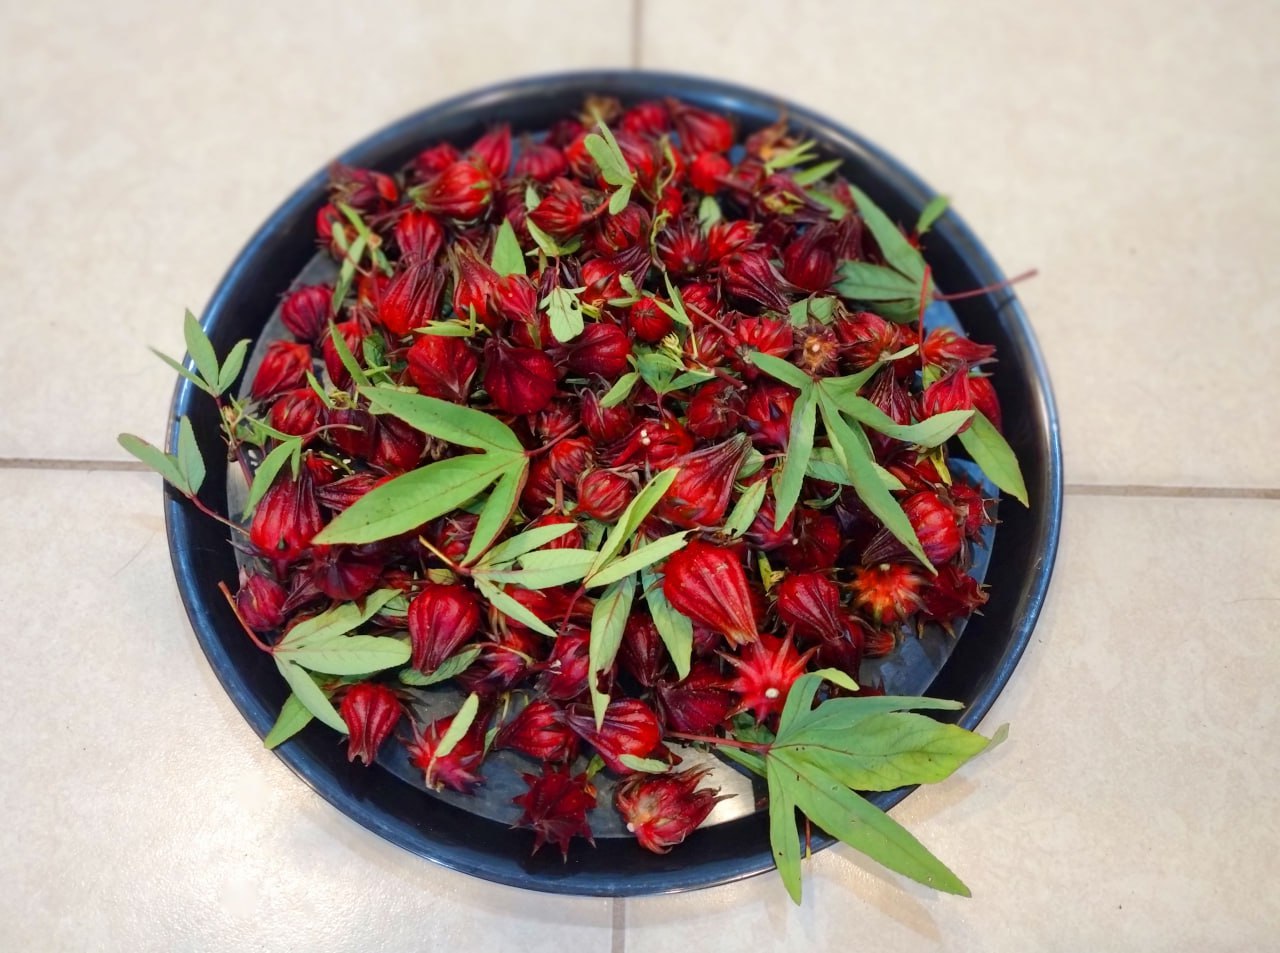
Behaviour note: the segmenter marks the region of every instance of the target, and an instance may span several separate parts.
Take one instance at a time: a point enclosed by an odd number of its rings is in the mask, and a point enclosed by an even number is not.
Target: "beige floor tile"
[[[7,4],[0,14],[0,77],[7,91],[0,117],[0,188],[7,214],[0,241],[4,373],[0,377],[0,444],[6,457],[124,459],[114,435],[124,429],[159,440],[174,376],[145,350],[148,344],[179,354],[183,308],[200,309],[240,247],[275,207],[330,157],[399,116],[459,91],[522,74],[592,66],[624,66],[631,50],[627,6],[569,0],[550,11],[529,2],[430,4],[405,0],[375,5],[294,0],[187,5],[128,0],[100,5],[53,0],[47,3]]]
[[[1274,621],[1280,586],[1273,569],[1280,554],[1280,503],[1074,497],[1069,503],[1062,550],[1046,613],[1012,682],[984,724],[1011,723],[1010,741],[945,783],[912,794],[893,814],[957,871],[973,890],[973,900],[936,896],[876,869],[845,848],[825,851],[809,866],[804,907],[794,908],[773,876],[680,897],[627,901],[628,953],[686,950],[693,935],[707,951],[777,948],[785,935],[789,948],[977,951],[1272,950],[1280,923],[1280,900],[1274,888],[1274,865],[1280,842],[1280,763],[1274,755],[1280,716],[1274,688],[1280,669]]]
[[[1069,479],[1080,482],[1280,486],[1280,454],[1262,451],[1276,432],[1267,410],[1280,400],[1280,379],[1271,371],[1280,360],[1280,274],[1271,261],[1280,224],[1280,199],[1274,169],[1280,134],[1275,118],[1280,62],[1274,51],[1280,6],[1260,0],[1215,4],[1089,1],[1081,3],[933,2],[900,7],[868,0],[800,0],[783,8],[716,1],[644,0],[642,66],[716,75],[776,92],[841,120],[883,146],[950,196],[1010,274],[1038,265],[1042,274],[1021,291],[1047,355],[1062,406]]]
[[[158,480],[143,473],[0,471],[0,548],[10,555],[0,581],[5,671],[0,717],[8,727],[0,771],[0,885],[0,948],[7,950],[235,951],[608,950],[610,942],[610,901],[555,898],[491,885],[436,867],[378,839],[320,800],[260,743],[220,688],[191,633],[174,586],[160,513]]]

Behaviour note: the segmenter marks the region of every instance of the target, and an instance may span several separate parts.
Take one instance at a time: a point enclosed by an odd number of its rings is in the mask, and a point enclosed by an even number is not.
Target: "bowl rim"
[[[674,72],[625,69],[589,69],[524,76],[462,92],[407,114],[365,137],[316,171],[275,208],[234,258],[209,300],[201,320],[207,331],[224,319],[230,299],[257,257],[275,236],[281,222],[315,203],[326,184],[332,161],[355,165],[428,122],[462,110],[474,110],[551,90],[624,94],[628,89],[641,96],[683,95],[720,101],[727,112],[742,112],[742,104],[773,108],[842,149],[851,147],[891,178],[904,196],[925,201],[936,193],[896,158],[855,131],[783,97],[737,83]],[[396,845],[440,865],[497,883],[544,892],[583,896],[632,896],[667,893],[728,883],[767,872],[775,867],[767,842],[745,860],[670,871],[663,877],[606,877],[593,881],[546,879],[509,860],[479,856],[471,852],[435,848],[429,836],[416,829],[392,822],[297,746],[286,744],[273,751],[304,783],[350,819]],[[1063,499],[1063,467],[1059,419],[1047,367],[1028,318],[1016,295],[1008,290],[999,307],[1017,333],[1031,382],[1031,417],[1047,442],[1047,494],[1039,503],[1040,556],[1023,591],[1024,611],[999,662],[956,723],[975,729],[1003,690],[1026,648],[1043,607],[1058,550]],[[175,578],[194,633],[211,667],[239,712],[261,738],[275,719],[254,697],[219,640],[209,609],[200,593],[198,568],[190,553],[194,508],[165,486],[165,521]],[[965,262],[995,284],[1006,277],[990,253],[954,208],[947,210],[948,227],[963,241]],[[171,399],[166,450],[174,452],[179,417],[189,412],[198,390],[179,376]],[[878,795],[874,801],[886,811],[914,790],[914,786]],[[820,850],[836,841],[815,831],[813,846]]]

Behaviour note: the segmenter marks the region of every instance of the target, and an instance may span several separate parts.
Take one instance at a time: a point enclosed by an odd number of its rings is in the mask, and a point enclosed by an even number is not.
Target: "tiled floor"
[[[13,558],[0,578],[5,674],[0,713],[9,726],[0,781],[0,947],[31,950],[594,949],[734,949],[806,943],[817,949],[1273,949],[1280,919],[1273,860],[1280,848],[1279,645],[1272,620],[1280,594],[1280,456],[1273,408],[1280,402],[1280,275],[1271,262],[1280,233],[1278,8],[1275,4],[926,2],[906,8],[863,0],[761,5],[722,2],[386,4],[226,3],[179,9],[133,0],[94,6],[0,3],[0,77],[12,93],[0,107],[0,180],[8,214],[0,235],[4,341],[0,355],[0,544]],[[1061,404],[1070,488],[1059,568],[1037,637],[988,723],[1011,722],[1011,741],[949,782],[915,794],[894,813],[968,880],[973,900],[928,896],[834,849],[809,865],[806,906],[795,910],[770,878],[682,897],[616,902],[551,898],[488,886],[413,859],[344,820],[262,749],[220,689],[192,639],[168,570],[156,478],[132,470],[113,438],[120,429],[160,437],[172,379],[144,345],[179,352],[181,308],[200,306],[242,241],[289,189],[345,144],[418,105],[483,82],[548,69],[629,65],[720,75],[798,99],[860,129],[947,191],[1010,272],[1037,265],[1042,275],[1020,291],[1045,349]]]

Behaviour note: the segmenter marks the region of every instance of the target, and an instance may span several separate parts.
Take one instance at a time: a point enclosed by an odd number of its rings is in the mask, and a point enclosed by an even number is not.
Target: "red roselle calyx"
[[[522,775],[529,790],[512,800],[524,810],[515,825],[532,830],[536,836],[533,849],[535,853],[547,842],[555,843],[567,859],[571,839],[576,836],[595,844],[585,815],[596,807],[597,799],[596,790],[585,773],[574,775],[568,769],[545,765],[541,776],[526,774]]]
[[[556,375],[551,359],[543,352],[528,347],[509,347],[492,338],[485,347],[484,387],[496,406],[503,412],[513,414],[530,414],[542,409],[553,399],[557,385]]]
[[[738,646],[753,642],[760,637],[750,595],[739,555],[733,550],[695,539],[667,561],[664,571],[663,592],[671,605],[694,621],[722,634],[731,646]]]
[[[608,703],[602,724],[598,727],[589,706],[574,706],[566,711],[567,724],[579,737],[592,746],[612,771],[623,774],[632,771],[619,759],[624,755],[645,758],[660,752],[662,734],[661,727],[656,716],[648,706],[636,699],[622,699]]]
[[[291,292],[281,304],[281,320],[290,332],[304,342],[313,343],[327,330],[333,288],[325,285],[314,285],[301,287]]]
[[[777,588],[777,607],[780,618],[786,623],[795,627],[799,634],[833,640],[838,639],[846,628],[841,607],[839,587],[823,574],[811,573],[789,573]]]
[[[401,705],[394,692],[382,684],[365,682],[350,686],[343,698],[339,712],[348,729],[348,760],[353,761],[358,758],[368,765],[373,763],[382,744],[390,735],[399,721],[402,713]]]
[[[416,340],[407,352],[408,375],[423,395],[457,403],[466,403],[473,379],[479,366],[479,359],[463,338],[432,335],[423,335]]]
[[[566,724],[562,710],[550,701],[539,700],[530,703],[514,718],[499,730],[494,742],[496,748],[510,748],[543,762],[558,763],[569,763],[576,757],[580,740]]]
[[[480,605],[475,596],[461,585],[427,584],[409,605],[408,624],[412,648],[411,665],[420,671],[429,674],[475,635],[479,628],[481,617]]]
[[[708,773],[708,769],[692,769],[658,776],[635,775],[623,782],[615,792],[615,805],[625,821],[628,831],[632,832],[641,846],[655,853],[664,854],[680,843],[704,821],[719,800],[718,789],[698,788]]]
[[[676,458],[671,465],[679,471],[673,483],[659,504],[658,515],[674,525],[691,529],[719,524],[727,512],[735,479],[751,446],[749,438],[741,434],[722,443]]]

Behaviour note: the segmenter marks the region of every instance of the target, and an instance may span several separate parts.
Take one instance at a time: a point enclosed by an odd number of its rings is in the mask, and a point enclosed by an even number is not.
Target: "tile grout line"
[[[632,0],[631,4],[630,45],[630,65],[632,69],[639,69],[641,65],[641,59],[643,40],[643,0]]]
[[[619,897],[613,899],[612,904],[611,918],[612,928],[611,953],[625,953],[626,943],[625,933],[626,929],[626,920],[625,899]]]
[[[140,461],[132,460],[82,460],[58,458],[0,458],[0,470],[11,469],[90,471],[102,470],[113,471],[150,471],[150,467]]]

